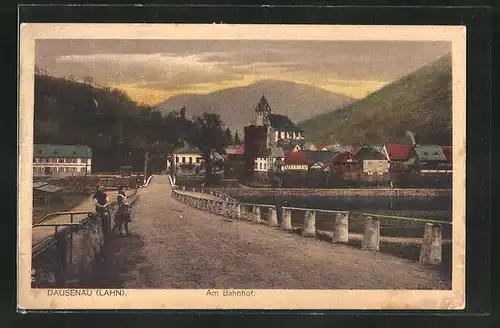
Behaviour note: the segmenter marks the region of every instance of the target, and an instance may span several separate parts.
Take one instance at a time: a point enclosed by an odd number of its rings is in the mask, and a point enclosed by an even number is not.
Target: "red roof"
[[[452,162],[452,146],[441,146],[443,152],[448,162]]]
[[[286,152],[284,162],[285,160],[285,164],[296,165],[308,165],[306,153],[304,152],[295,152],[291,151],[293,152]]]
[[[231,146],[226,149],[226,153],[229,155],[244,155],[244,144],[242,144],[238,146]]]
[[[390,160],[404,160],[408,159],[410,152],[412,148],[412,145],[408,144],[386,144],[385,147],[386,148],[389,159]]]

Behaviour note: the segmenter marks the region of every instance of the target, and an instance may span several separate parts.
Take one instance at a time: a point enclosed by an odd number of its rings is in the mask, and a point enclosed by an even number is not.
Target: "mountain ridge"
[[[196,94],[192,93],[173,96],[154,106],[158,110],[165,113],[185,107],[187,117],[195,116],[205,111],[214,112],[220,115],[222,120],[233,130],[243,133],[243,127],[251,123],[254,117],[254,109],[263,94],[272,108],[272,113],[288,115],[292,121],[297,122],[304,120],[317,114],[336,109],[352,102],[352,98],[310,85],[288,81],[276,80],[260,80],[245,86],[233,87],[205,94]]]
[[[452,126],[452,82],[451,53],[387,85],[364,98],[335,111],[315,116],[298,124],[312,141],[350,143],[357,142],[366,143],[408,142],[407,130],[415,133],[418,142],[446,144],[451,144]]]

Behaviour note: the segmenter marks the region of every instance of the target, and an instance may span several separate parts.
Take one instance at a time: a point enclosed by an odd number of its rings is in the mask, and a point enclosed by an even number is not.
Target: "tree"
[[[237,131],[236,132],[234,138],[234,143],[235,145],[239,145],[243,142],[240,139],[240,138]]]
[[[226,132],[223,128],[223,125],[219,115],[205,112],[199,116],[194,118],[193,124],[189,138],[190,143],[196,146],[200,149],[205,166],[205,180],[208,185],[214,182],[214,178],[212,170],[213,162],[213,152],[215,151],[220,153],[224,152],[224,148],[228,143]]]

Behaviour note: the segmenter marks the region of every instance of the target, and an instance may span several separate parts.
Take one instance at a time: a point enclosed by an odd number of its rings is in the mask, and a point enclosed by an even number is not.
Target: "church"
[[[263,94],[255,109],[255,114],[254,119],[249,126],[245,127],[245,155],[247,166],[247,173],[251,175],[255,172],[260,172],[265,173],[271,171],[283,171],[284,152],[280,145],[293,141],[304,141],[304,132],[294,124],[287,115],[274,114],[265,96]]]

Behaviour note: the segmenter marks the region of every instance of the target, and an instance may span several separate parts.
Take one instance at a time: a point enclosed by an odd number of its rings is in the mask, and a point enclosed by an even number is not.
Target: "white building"
[[[255,160],[255,165],[254,170],[262,172],[275,171],[283,171],[284,156],[284,152],[282,148],[277,147],[273,147],[268,150],[267,157],[257,157]]]
[[[33,172],[34,176],[52,176],[56,177],[75,176],[82,176],[91,173],[92,161],[92,150],[88,147],[84,145],[65,145],[43,144],[34,144],[33,161]]]

